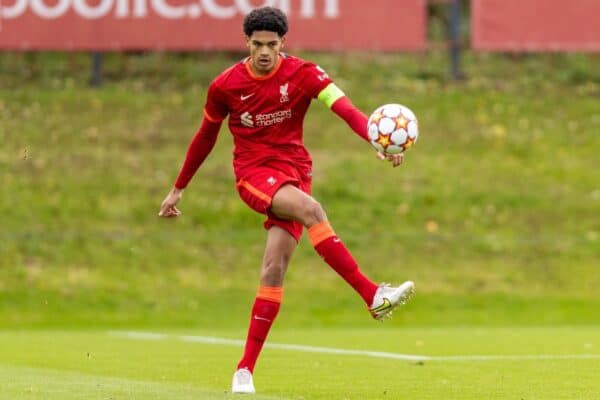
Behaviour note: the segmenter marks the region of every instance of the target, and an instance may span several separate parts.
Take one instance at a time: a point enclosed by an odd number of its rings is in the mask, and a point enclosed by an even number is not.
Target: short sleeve
[[[308,95],[312,98],[316,98],[322,90],[326,88],[332,81],[328,74],[322,68],[315,64],[311,63],[307,63],[303,65],[302,73],[303,72],[302,76],[303,88]]]
[[[222,91],[219,89],[217,81],[213,81],[209,87],[205,105],[204,112],[206,118],[213,122],[220,122],[227,117],[229,111]]]

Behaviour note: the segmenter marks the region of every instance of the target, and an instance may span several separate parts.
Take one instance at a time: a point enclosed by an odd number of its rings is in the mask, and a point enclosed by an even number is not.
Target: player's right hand
[[[181,211],[175,206],[180,200],[182,196],[183,190],[181,189],[173,188],[168,194],[162,203],[159,211],[158,216],[163,217],[168,217],[166,218],[175,217],[181,215]]]

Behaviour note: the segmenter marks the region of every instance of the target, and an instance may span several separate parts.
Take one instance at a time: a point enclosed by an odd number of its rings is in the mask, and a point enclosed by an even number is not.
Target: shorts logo
[[[280,102],[282,103],[289,102],[288,91],[289,83],[287,83],[285,84],[280,86],[280,95],[281,93]]]
[[[275,184],[277,181],[277,179],[272,176],[271,176],[267,179],[267,183],[271,186],[275,185]]]

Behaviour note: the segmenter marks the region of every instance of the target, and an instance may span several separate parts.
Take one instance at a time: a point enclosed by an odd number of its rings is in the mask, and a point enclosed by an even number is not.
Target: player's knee
[[[305,202],[303,216],[304,214],[303,222],[305,226],[309,227],[315,224],[326,220],[326,216],[324,211],[320,203],[312,198]]]
[[[289,257],[283,255],[279,257],[273,257],[265,259],[261,275],[261,282],[266,285],[271,286],[281,286],[283,282],[289,260]]]
[[[279,286],[283,285],[283,279],[287,270],[287,267],[293,254],[281,250],[274,253],[265,255],[261,276],[261,282],[268,286]]]

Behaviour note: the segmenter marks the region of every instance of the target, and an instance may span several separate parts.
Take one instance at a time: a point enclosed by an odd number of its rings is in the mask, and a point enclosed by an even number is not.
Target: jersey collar
[[[270,78],[276,74],[280,67],[285,56],[282,52],[278,56],[278,60],[276,65],[270,73],[264,76],[260,76],[255,74],[252,70],[249,63],[250,57],[247,57],[243,62],[250,77],[256,80],[265,80]]]

